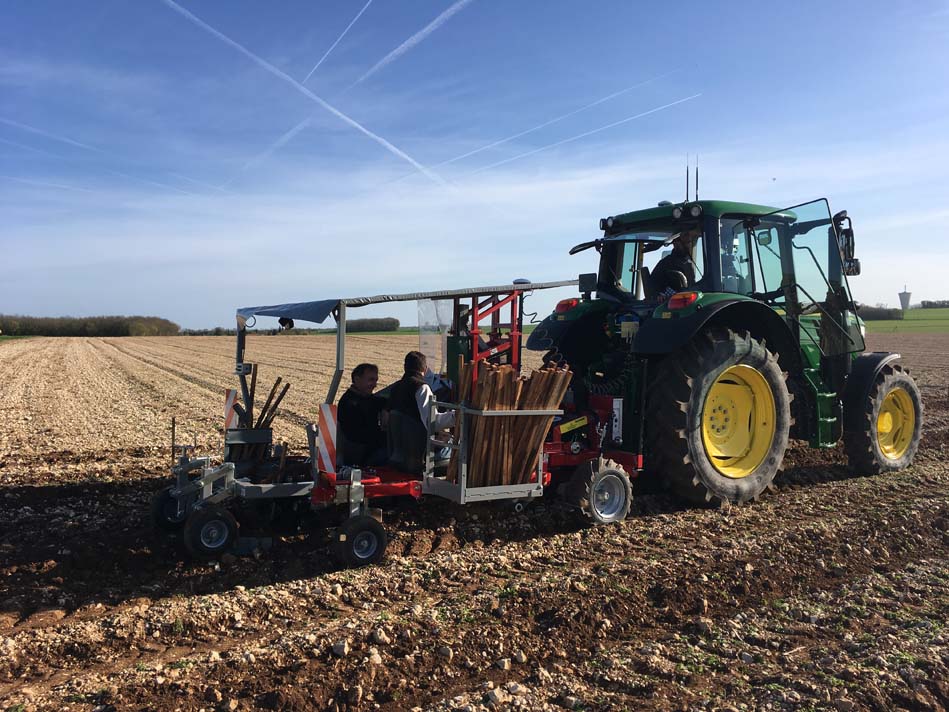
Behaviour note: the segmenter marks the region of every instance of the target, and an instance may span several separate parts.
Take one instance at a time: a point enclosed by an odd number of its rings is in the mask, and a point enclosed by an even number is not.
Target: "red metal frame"
[[[559,425],[555,425],[551,430],[551,437],[544,445],[545,458],[551,469],[573,471],[576,467],[600,456],[596,423],[610,420],[612,413],[612,396],[600,396],[592,395],[590,399],[590,408],[584,412],[568,406],[564,408],[566,420],[586,415],[590,416],[586,425],[587,439],[591,446],[573,454],[570,449],[570,443],[562,439]],[[615,461],[624,467],[631,477],[636,477],[643,468],[643,455],[616,449],[603,451],[604,456]]]
[[[387,466],[364,469],[361,481],[364,488],[364,498],[369,499],[378,497],[399,496],[411,496],[419,500],[422,495],[422,482],[419,476],[402,472]],[[338,484],[348,484],[348,480],[338,481],[336,473],[320,471],[316,483],[311,492],[311,503],[316,504],[324,504],[334,502],[336,498],[336,488]],[[549,485],[552,478],[550,472],[545,466],[542,479],[543,487]]]
[[[472,297],[471,315],[472,361],[483,360],[504,352],[510,351],[511,364],[516,370],[520,370],[521,342],[522,334],[520,328],[519,309],[522,290],[513,290],[505,297],[499,300],[497,295],[493,295],[482,301],[476,297]],[[492,320],[490,333],[494,334],[500,330],[499,316],[501,309],[510,304],[510,319],[507,340],[482,351],[479,342],[479,337],[482,332],[479,326],[480,321],[490,316]],[[472,394],[477,385],[477,370],[472,372]]]
[[[373,468],[366,468],[362,470],[363,474],[361,482],[364,488],[364,495],[367,499],[376,497],[397,496],[411,496],[417,499],[422,496],[422,485],[420,476],[401,472],[391,467],[384,466]],[[320,471],[317,482],[312,491],[311,501],[316,504],[323,504],[335,501],[337,484],[347,484],[348,481],[338,482],[336,473]]]

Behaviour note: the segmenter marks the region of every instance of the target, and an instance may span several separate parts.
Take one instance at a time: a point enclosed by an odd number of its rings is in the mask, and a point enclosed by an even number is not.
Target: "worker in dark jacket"
[[[361,363],[354,368],[351,375],[352,385],[340,399],[337,408],[337,415],[339,427],[345,439],[346,446],[342,454],[346,465],[383,465],[387,459],[386,444],[386,435],[383,427],[385,400],[373,393],[378,382],[378,368],[375,364]]]
[[[389,397],[388,409],[420,423],[424,427],[419,430],[419,435],[425,439],[425,443],[415,443],[421,446],[423,451],[429,437],[435,432],[451,427],[455,420],[455,411],[450,411],[442,413],[436,412],[432,431],[429,430],[432,411],[435,407],[435,396],[425,377],[428,368],[425,355],[417,351],[412,351],[406,354],[404,361],[404,376],[392,386]],[[439,448],[435,459],[446,459],[450,454],[450,448],[446,447]]]
[[[662,299],[666,298],[672,293],[695,286],[695,264],[692,257],[692,252],[696,241],[701,233],[696,229],[680,232],[672,242],[672,252],[657,263],[651,274],[651,279],[655,293]],[[673,272],[680,272],[685,278],[687,283],[683,286]]]
[[[428,428],[431,410],[434,406],[435,396],[425,377],[428,368],[425,355],[417,351],[412,351],[406,354],[404,361],[404,373],[401,379],[393,385],[390,392],[388,409],[397,411],[407,416],[418,419]],[[435,417],[435,430],[442,430],[453,425],[455,412],[450,411],[445,413],[437,413]]]

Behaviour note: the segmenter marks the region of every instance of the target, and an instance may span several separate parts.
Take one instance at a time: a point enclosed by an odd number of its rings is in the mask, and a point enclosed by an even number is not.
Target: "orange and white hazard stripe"
[[[320,415],[318,427],[319,434],[318,441],[318,468],[325,472],[336,472],[336,447],[337,425],[337,405],[323,403],[320,407]]]
[[[225,389],[226,396],[224,412],[225,422],[225,429],[234,429],[239,427],[239,416],[233,407],[237,400],[238,391],[235,389]]]

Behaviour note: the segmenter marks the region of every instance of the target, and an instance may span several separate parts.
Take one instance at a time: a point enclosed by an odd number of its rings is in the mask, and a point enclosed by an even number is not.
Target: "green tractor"
[[[879,473],[911,465],[920,441],[922,406],[917,386],[893,353],[865,352],[865,328],[856,311],[846,277],[860,274],[851,222],[845,211],[832,215],[826,199],[779,210],[752,204],[706,200],[658,206],[601,219],[602,237],[573,247],[571,255],[592,249],[599,253],[599,272],[580,276],[580,297],[563,300],[531,334],[526,347],[545,352],[545,361],[569,364],[575,374],[562,421],[553,430],[544,451],[552,470],[567,471],[576,465],[580,482],[591,480],[590,452],[598,452],[600,468],[646,473],[664,480],[679,497],[694,504],[740,503],[755,499],[773,484],[791,438],[804,440],[817,449],[843,446],[855,473]],[[589,428],[573,426],[585,418]]]

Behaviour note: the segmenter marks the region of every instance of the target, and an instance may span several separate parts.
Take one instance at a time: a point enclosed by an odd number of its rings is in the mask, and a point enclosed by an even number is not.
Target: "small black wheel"
[[[217,506],[211,506],[195,510],[185,521],[183,536],[185,547],[193,557],[201,559],[210,559],[215,558],[229,551],[237,540],[238,530],[238,523],[234,516],[224,508]]]
[[[622,521],[628,516],[632,502],[632,487],[629,477],[618,463],[608,460],[594,460],[578,467],[574,473],[567,488],[568,500],[582,511],[585,518],[594,524],[605,524]]]
[[[169,486],[156,493],[152,498],[150,512],[151,519],[154,529],[169,533],[177,533],[181,531],[187,518],[187,513],[178,514],[178,500],[170,494],[173,487]]]
[[[342,565],[348,567],[358,567],[376,563],[383,557],[387,544],[387,535],[382,525],[373,517],[366,515],[360,515],[348,519],[339,526],[334,533],[331,546],[333,558]]]

